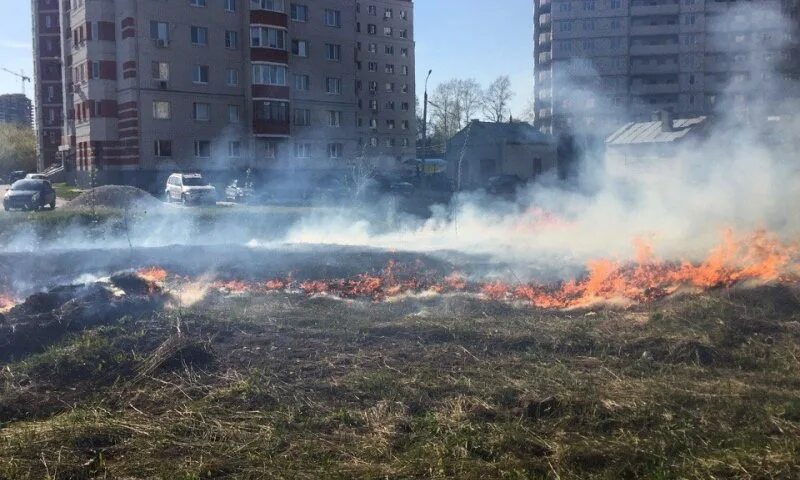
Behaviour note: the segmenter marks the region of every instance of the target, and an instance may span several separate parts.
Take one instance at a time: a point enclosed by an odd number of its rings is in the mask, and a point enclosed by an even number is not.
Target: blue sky
[[[485,86],[499,75],[510,75],[516,95],[513,101],[514,114],[522,113],[532,93],[533,84],[532,33],[532,0],[415,0],[415,14],[418,96],[422,97],[424,77],[429,68],[434,70],[429,85],[429,91],[439,83],[454,78],[474,78]],[[33,74],[31,46],[30,0],[1,0],[16,6],[6,9],[0,20],[0,66],[16,71],[24,69],[27,74]],[[18,78],[0,70],[0,93],[18,93],[21,87]],[[26,87],[29,96],[32,88]]]

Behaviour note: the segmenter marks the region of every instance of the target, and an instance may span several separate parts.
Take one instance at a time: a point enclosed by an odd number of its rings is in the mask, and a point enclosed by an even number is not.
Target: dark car
[[[3,199],[3,205],[6,212],[12,209],[29,210],[35,210],[42,209],[47,206],[51,209],[55,209],[56,199],[56,194],[49,181],[43,180],[24,179],[16,181],[6,193]]]
[[[8,184],[12,184],[17,181],[25,178],[27,174],[27,172],[23,171],[14,171],[9,174],[8,179]]]
[[[511,195],[516,193],[517,189],[523,185],[524,183],[522,179],[516,175],[501,175],[490,178],[487,184],[487,191],[492,194],[499,195]]]

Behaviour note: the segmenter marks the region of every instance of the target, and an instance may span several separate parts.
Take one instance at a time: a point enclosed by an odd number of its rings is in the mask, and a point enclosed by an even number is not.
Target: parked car
[[[251,197],[253,193],[253,187],[246,184],[240,186],[238,180],[233,180],[233,182],[225,188],[225,200],[232,202],[240,202],[247,201]]]
[[[49,181],[34,179],[23,179],[14,182],[3,198],[3,206],[6,211],[14,209],[27,210],[37,210],[42,209],[48,205],[51,210],[55,209],[56,201],[56,194]]]
[[[14,171],[9,174],[8,181],[9,184],[12,184],[17,181],[20,180],[24,179],[26,176],[27,172],[23,171]]]
[[[415,189],[415,187],[412,183],[404,181],[397,181],[391,183],[390,188],[390,192],[393,194],[408,197],[412,195]]]
[[[500,176],[491,177],[487,184],[487,191],[492,194],[501,195],[508,195],[516,193],[517,189],[524,184],[523,180],[517,175],[498,175]]]
[[[184,205],[195,204],[215,205],[217,200],[216,188],[208,184],[203,178],[201,174],[193,173],[188,174],[174,173],[168,178],[165,190],[165,201],[169,203],[172,202],[182,202]]]
[[[48,179],[47,175],[42,174],[38,173],[28,173],[25,177],[25,179],[42,180],[48,180]]]

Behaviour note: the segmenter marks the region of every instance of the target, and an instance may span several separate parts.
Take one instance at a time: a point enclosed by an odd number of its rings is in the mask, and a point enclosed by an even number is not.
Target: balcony
[[[655,15],[667,15],[672,14],[677,15],[680,10],[680,6],[676,3],[671,4],[649,5],[631,6],[630,12],[632,16]]]
[[[641,24],[637,25],[633,24],[630,27],[630,35],[661,35],[678,34],[680,30],[680,26],[677,23],[673,24],[661,24],[655,25]]]
[[[629,51],[630,55],[648,55],[671,54],[679,54],[679,43],[672,43],[670,44],[654,45],[636,44],[631,46]]]
[[[538,4],[538,8],[537,6],[539,12],[543,12],[550,11],[551,4],[551,0],[539,0]]]
[[[630,74],[662,74],[677,73],[679,70],[679,66],[677,62],[670,62],[662,64],[652,63],[648,63],[632,64],[630,68]]]
[[[654,84],[636,83],[631,86],[631,93],[637,95],[649,95],[678,93],[680,90],[680,85],[677,83],[664,83]]]

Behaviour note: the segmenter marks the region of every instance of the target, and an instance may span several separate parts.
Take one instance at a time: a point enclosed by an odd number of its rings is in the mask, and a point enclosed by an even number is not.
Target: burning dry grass
[[[795,291],[782,286],[676,297],[623,311],[546,312],[458,294],[375,303],[350,302],[278,292],[240,296],[210,295],[193,307],[160,312],[88,331],[6,367],[0,392],[0,478],[541,478],[796,478],[800,473],[796,452],[800,449],[800,362],[800,302]]]
[[[635,241],[637,252],[634,262],[622,262],[599,258],[588,263],[583,277],[556,284],[492,281],[479,278],[469,279],[458,271],[445,275],[427,267],[420,261],[408,264],[391,261],[379,272],[364,273],[350,278],[326,279],[313,278],[293,279],[291,273],[285,277],[256,280],[203,278],[191,279],[176,276],[157,266],[141,270],[138,274],[147,280],[162,284],[170,278],[176,296],[184,306],[197,303],[209,292],[215,291],[231,295],[271,292],[299,292],[309,296],[330,296],[343,299],[370,299],[376,302],[421,296],[452,293],[471,293],[496,301],[522,302],[544,309],[577,309],[604,306],[628,307],[649,302],[683,292],[698,292],[745,283],[754,286],[776,283],[797,283],[800,279],[800,251],[796,245],[783,242],[762,230],[739,238],[728,230],[719,245],[710,251],[706,258],[700,262],[662,260],[654,256],[652,246],[642,240]]]

